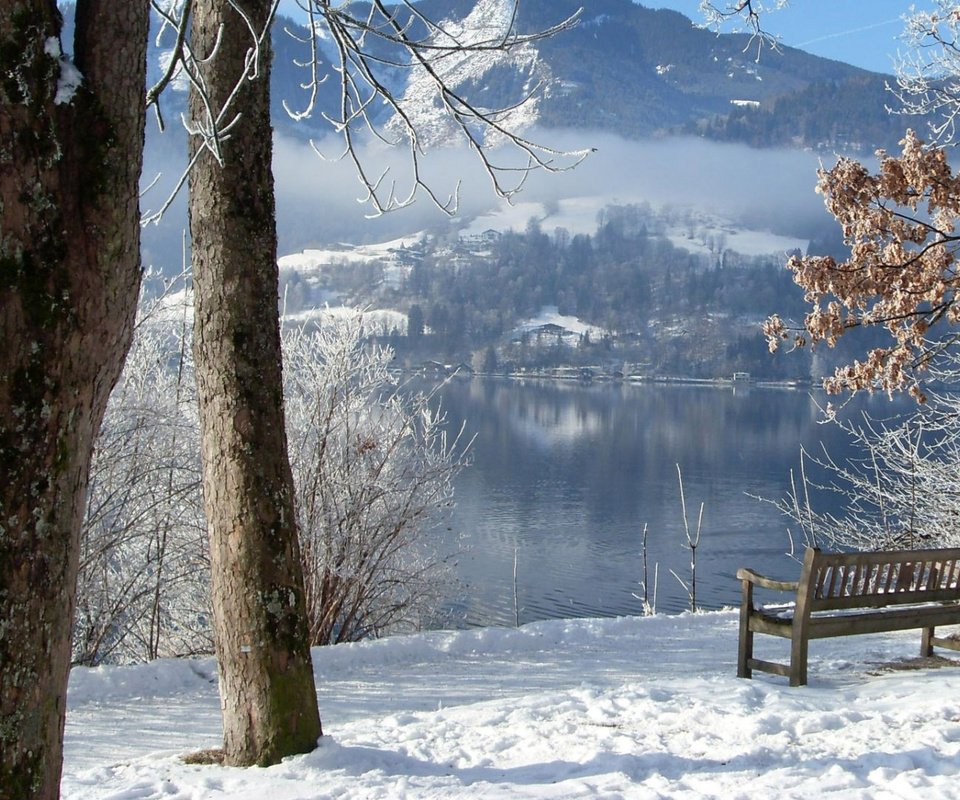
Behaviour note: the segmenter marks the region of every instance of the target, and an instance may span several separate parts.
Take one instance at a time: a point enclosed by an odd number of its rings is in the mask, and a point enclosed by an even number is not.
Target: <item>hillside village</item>
[[[806,252],[809,241],[747,229],[703,212],[680,208],[655,209],[646,203],[598,208],[593,234],[573,233],[531,216],[521,230],[468,227],[442,235],[425,233],[380,244],[311,249],[280,259],[283,305],[289,324],[301,324],[340,305],[366,309],[368,336],[395,349],[398,364],[407,369],[495,373],[535,372],[570,377],[645,379],[732,379],[734,373],[767,380],[809,381],[813,364],[810,354],[770,358],[758,326],[768,313],[801,316],[803,300],[783,266],[789,252]]]

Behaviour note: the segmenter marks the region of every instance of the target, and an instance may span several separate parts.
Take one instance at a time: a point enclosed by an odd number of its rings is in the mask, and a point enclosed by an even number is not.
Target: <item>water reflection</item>
[[[776,498],[785,492],[802,443],[814,448],[822,440],[836,455],[845,451],[845,441],[835,426],[821,426],[817,402],[803,391],[680,385],[589,384],[477,379],[453,382],[443,390],[443,405],[454,428],[463,420],[476,436],[472,466],[460,475],[452,530],[464,533],[458,570],[463,587],[449,602],[449,609],[466,625],[512,624],[514,620],[513,556],[517,554],[520,622],[553,617],[631,614],[641,613],[641,529],[648,524],[648,565],[659,564],[658,610],[672,612],[688,607],[687,591],[669,570],[688,581],[690,556],[683,528],[676,465],[682,468],[691,527],[695,525],[700,501],[704,503],[703,535],[698,552],[697,594],[700,606],[714,608],[739,602],[735,571],[744,564],[773,575],[792,576],[798,567],[789,559],[788,521],[756,497]],[[891,408],[885,397],[862,398],[845,410],[853,414],[868,406],[876,416],[886,416]]]

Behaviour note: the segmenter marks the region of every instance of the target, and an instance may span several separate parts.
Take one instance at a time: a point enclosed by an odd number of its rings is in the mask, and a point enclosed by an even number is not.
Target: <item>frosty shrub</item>
[[[201,502],[198,432],[195,395],[185,325],[161,314],[141,320],[120,381],[111,397],[94,453],[88,505],[82,532],[77,608],[73,639],[73,662],[82,664],[123,663],[211,651],[212,647],[208,627],[208,562]]]
[[[360,314],[328,321],[318,330],[292,329],[284,333],[287,424],[310,621],[311,645],[348,641],[418,627],[435,612],[451,580],[449,567],[427,535],[452,504],[453,478],[464,464],[466,447],[459,434],[448,439],[442,414],[432,410],[431,395],[402,391],[388,373],[391,351],[367,346]],[[188,325],[166,309],[142,319],[122,377],[113,395],[97,442],[83,534],[73,652],[76,664],[127,663],[213,651],[210,623],[209,564],[200,475],[198,422]]]
[[[435,611],[450,579],[448,564],[428,535],[452,504],[453,479],[463,466],[467,447],[460,431],[448,438],[442,413],[433,410],[432,396],[398,387],[387,370],[394,356],[388,348],[365,346],[362,315],[328,320],[317,330],[296,329],[284,333],[285,393],[290,458],[295,480],[301,551],[304,566],[311,644],[318,645],[355,640],[420,626]]]
[[[957,522],[960,517],[960,397],[953,392],[930,392],[926,402],[904,415],[887,419],[876,419],[864,414],[852,421],[840,421],[835,415],[832,422],[844,428],[856,454],[842,461],[833,458],[826,450],[816,453],[802,450],[800,472],[793,477],[791,490],[777,505],[800,529],[804,542],[813,546],[870,550],[950,546],[960,546]],[[960,365],[952,358],[936,375],[955,383]],[[833,513],[820,510],[831,495],[843,510]]]

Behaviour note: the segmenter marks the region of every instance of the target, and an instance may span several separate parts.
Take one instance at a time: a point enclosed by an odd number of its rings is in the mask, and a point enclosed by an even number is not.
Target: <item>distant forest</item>
[[[595,235],[571,235],[563,229],[546,231],[533,219],[522,232],[495,233],[466,238],[425,236],[415,246],[397,249],[391,260],[333,265],[324,272],[322,291],[336,293],[345,303],[363,307],[396,309],[407,315],[407,325],[377,337],[394,348],[401,362],[410,366],[429,360],[470,364],[475,370],[494,371],[571,366],[658,376],[723,377],[742,370],[764,379],[809,379],[813,370],[827,369],[824,353],[768,353],[759,325],[771,312],[799,322],[808,310],[785,265],[786,254],[744,258],[726,247],[724,230],[688,210],[653,210],[645,204],[607,207],[601,214]],[[547,307],[595,327],[579,335],[548,325],[537,328],[524,324]],[[295,274],[286,276],[285,294],[290,311],[315,305],[315,290]],[[842,243],[817,240],[810,247],[817,252],[836,251]],[[692,242],[690,251],[674,244],[666,236],[667,230]]]
[[[792,94],[777,99],[771,104],[757,107],[746,105],[736,107],[727,113],[681,127],[683,132],[719,141],[743,143],[753,147],[805,147],[827,152],[836,151],[871,153],[879,146],[891,152],[897,151],[906,126],[926,130],[924,121],[908,115],[891,114],[887,107],[896,103],[887,86],[887,80],[881,76],[870,74],[841,81],[826,81],[814,83]]]

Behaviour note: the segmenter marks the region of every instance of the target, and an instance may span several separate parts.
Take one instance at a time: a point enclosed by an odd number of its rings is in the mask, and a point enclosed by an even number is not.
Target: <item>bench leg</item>
[[[931,657],[934,653],[933,641],[934,635],[934,627],[923,628],[922,632],[921,648],[920,653],[921,657]]]
[[[800,636],[794,635],[791,642],[790,673],[790,686],[794,687],[807,685],[808,639],[804,636]]]
[[[752,670],[749,665],[750,660],[753,656],[753,642],[754,634],[749,628],[750,615],[753,609],[753,584],[748,580],[742,580],[742,595],[739,624],[739,639],[737,675],[741,678],[752,678]]]
[[[753,643],[754,633],[741,624],[738,654],[738,664],[737,675],[741,678],[752,678],[752,670],[749,663],[753,656]]]

